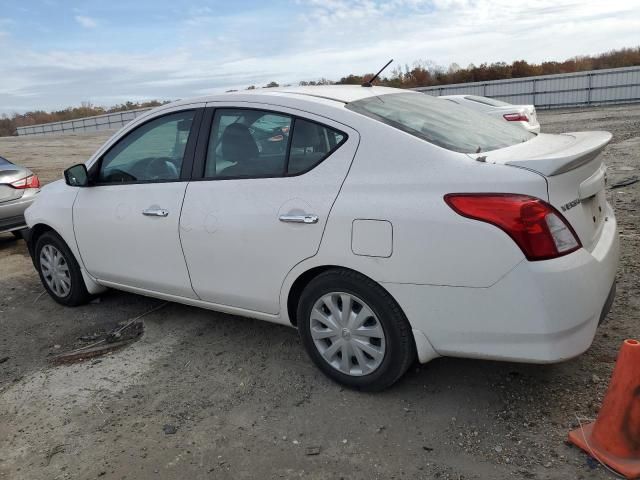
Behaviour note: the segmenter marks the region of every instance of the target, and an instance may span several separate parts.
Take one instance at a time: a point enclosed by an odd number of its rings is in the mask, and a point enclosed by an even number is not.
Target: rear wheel
[[[389,387],[400,378],[415,359],[415,346],[409,323],[394,299],[379,285],[367,277],[348,270],[331,270],[321,274],[310,282],[301,295],[297,313],[299,333],[309,355],[317,366],[328,376],[338,382],[353,388],[374,391]]]
[[[37,239],[34,255],[36,265],[43,285],[52,298],[60,304],[68,306],[75,306],[83,304],[89,301],[91,297],[86,288],[80,268],[71,251],[59,235],[51,231],[43,234]]]

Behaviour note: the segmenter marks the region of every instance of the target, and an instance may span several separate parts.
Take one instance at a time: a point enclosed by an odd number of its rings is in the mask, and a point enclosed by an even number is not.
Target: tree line
[[[125,103],[106,108],[94,105],[89,102],[82,102],[80,106],[76,107],[70,107],[60,110],[48,112],[41,110],[29,111],[23,114],[15,113],[11,115],[3,114],[0,117],[0,137],[5,136],[17,135],[17,127],[34,125],[54,122],[71,120],[81,118],[142,108],[149,108],[159,106],[169,102],[165,101],[152,100],[145,102],[133,102],[129,101]]]
[[[416,61],[412,66],[396,67],[389,76],[384,76],[375,80],[378,85],[400,88],[408,88],[496,80],[554,74],[560,74],[591,70],[635,66],[640,65],[640,47],[615,50],[592,56],[579,56],[560,62],[553,61],[543,62],[539,64],[529,63],[524,60],[518,60],[508,64],[504,62],[483,63],[478,66],[471,64],[464,69],[454,62],[446,68],[429,61]],[[300,85],[349,84],[361,84],[373,77],[373,73],[362,75],[349,75],[336,82],[330,82],[325,79],[315,82],[300,82]]]
[[[400,88],[408,88],[471,82],[475,82],[553,74],[569,73],[590,70],[635,66],[640,65],[640,46],[610,51],[599,55],[577,56],[560,62],[550,61],[537,64],[520,59],[509,64],[504,62],[484,63],[477,66],[472,63],[464,69],[454,62],[446,68],[429,61],[418,60],[411,65],[398,66],[392,70],[388,76],[382,76],[375,81],[379,85]],[[128,102],[108,108],[99,107],[86,102],[77,107],[72,107],[54,112],[34,111],[18,114],[0,116],[0,136],[16,135],[16,127],[68,120],[107,113],[124,111],[137,108],[152,107],[167,103],[155,100],[148,102]],[[298,82],[300,86],[345,84],[361,84],[373,77],[373,73],[351,74],[335,81],[324,78],[318,80]],[[281,86],[273,80],[261,88],[268,88]],[[259,88],[252,84],[247,90]]]

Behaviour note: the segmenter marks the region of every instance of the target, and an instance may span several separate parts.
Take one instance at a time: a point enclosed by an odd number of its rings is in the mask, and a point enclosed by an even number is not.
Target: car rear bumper
[[[25,220],[24,215],[15,216],[6,218],[0,218],[0,233],[9,232],[13,231],[20,230],[26,227],[26,223]]]
[[[413,328],[423,332],[439,355],[540,363],[552,363],[575,357],[588,349],[592,342],[597,328],[608,312],[615,294],[615,279],[619,254],[619,245],[615,218],[610,216],[593,251],[583,249],[556,259],[536,262],[522,261],[490,288],[473,288],[384,283],[386,287],[404,310]]]
[[[28,191],[18,200],[11,201],[4,203],[0,203],[0,233],[18,230],[26,227],[26,223],[24,215],[25,210],[32,204],[35,199],[35,196],[38,190]]]

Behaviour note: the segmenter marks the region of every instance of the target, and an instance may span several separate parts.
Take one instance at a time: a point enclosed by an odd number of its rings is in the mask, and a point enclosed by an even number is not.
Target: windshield
[[[0,166],[2,166],[11,165],[11,162],[2,157],[0,157]]]
[[[478,153],[503,148],[529,140],[536,136],[519,127],[511,125],[507,122],[426,94],[406,92],[370,97],[347,104],[346,108],[379,121],[446,149],[463,153]]]

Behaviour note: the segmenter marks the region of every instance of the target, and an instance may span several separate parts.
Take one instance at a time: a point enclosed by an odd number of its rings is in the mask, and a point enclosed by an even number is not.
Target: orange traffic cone
[[[569,441],[584,450],[596,459],[607,465],[629,479],[640,479],[640,342],[636,340],[625,340],[620,351],[607,393],[596,421],[569,432]]]

